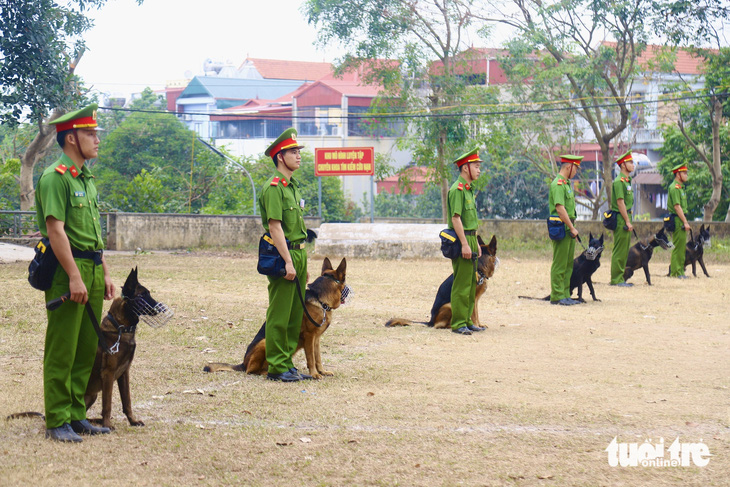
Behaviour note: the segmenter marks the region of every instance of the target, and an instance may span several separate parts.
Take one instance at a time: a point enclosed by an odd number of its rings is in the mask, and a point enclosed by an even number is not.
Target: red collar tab
[[[288,185],[288,184],[287,180],[286,180],[282,178],[281,181],[284,187],[287,187]]]
[[[75,165],[74,165],[70,167],[69,171],[73,178],[77,178],[78,177],[80,173],[76,167]]]
[[[467,190],[471,190],[471,186],[468,184],[466,184],[465,187]]]
[[[54,169],[60,174],[64,174],[67,170],[67,166],[63,165],[65,164],[60,164]]]

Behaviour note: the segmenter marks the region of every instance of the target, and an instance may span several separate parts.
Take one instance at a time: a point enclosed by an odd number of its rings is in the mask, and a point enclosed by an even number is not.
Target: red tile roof
[[[701,57],[696,57],[689,51],[682,49],[677,49],[674,64],[675,72],[687,75],[697,75],[702,73],[704,61]],[[660,51],[665,46],[653,45],[648,45],[639,57],[638,62],[643,69],[648,69],[648,63],[656,58]],[[604,45],[612,48],[616,46],[616,42],[603,42]]]
[[[247,65],[251,65],[266,79],[276,79],[299,80],[315,81],[331,73],[334,67],[329,63],[279,60],[254,58],[247,58],[239,68],[239,70]]]

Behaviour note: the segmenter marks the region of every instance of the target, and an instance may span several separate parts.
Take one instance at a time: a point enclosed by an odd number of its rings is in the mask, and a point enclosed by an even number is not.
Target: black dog
[[[633,275],[635,270],[643,268],[648,285],[651,285],[650,274],[648,264],[653,254],[653,250],[658,246],[665,250],[673,248],[673,244],[666,235],[663,226],[651,239],[647,244],[639,242],[630,248],[624,271],[624,281],[626,282]]]
[[[596,297],[591,277],[600,266],[600,257],[604,247],[603,244],[604,238],[603,234],[598,238],[594,238],[591,232],[589,234],[589,245],[587,249],[574,259],[573,266],[573,270],[570,281],[570,292],[571,296],[574,289],[578,288],[578,301],[585,304],[585,300],[582,297],[582,284],[586,284],[594,301],[600,301]]]
[[[589,247],[573,260],[573,269],[570,281],[570,295],[578,287],[578,302],[583,303],[587,302],[582,297],[582,285],[585,283],[588,287],[594,301],[601,301],[596,298],[591,277],[600,266],[600,256],[603,250],[603,243],[604,237],[602,233],[600,238],[594,238],[591,232],[589,235]],[[550,301],[550,295],[543,298],[539,298],[527,296],[519,296],[517,298]]]
[[[697,277],[696,270],[696,263],[699,263],[704,273],[708,277],[710,277],[706,269],[703,259],[704,246],[710,246],[711,242],[709,225],[706,229],[703,223],[697,238],[691,241],[686,244],[685,261],[685,267],[690,264],[692,265],[692,272],[695,277]]]

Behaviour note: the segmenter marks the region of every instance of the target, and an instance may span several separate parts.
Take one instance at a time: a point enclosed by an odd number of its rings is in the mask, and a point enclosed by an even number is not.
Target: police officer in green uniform
[[[623,276],[630,246],[630,236],[634,228],[631,221],[631,212],[634,199],[630,176],[634,169],[633,155],[628,151],[616,160],[616,164],[620,167],[620,173],[612,183],[611,210],[617,213],[617,225],[614,231],[614,241],[612,253],[610,284],[623,287],[629,287],[634,284],[626,283]]]
[[[558,305],[573,305],[579,302],[570,298],[570,280],[572,273],[575,241],[579,233],[573,224],[576,218],[575,199],[570,180],[577,174],[583,156],[567,155],[561,155],[561,167],[557,176],[550,184],[549,193],[549,207],[551,215],[557,215],[566,227],[566,237],[561,240],[552,240],[553,252],[553,259],[551,269],[551,284],[550,303]],[[566,238],[569,233],[570,238]]]
[[[59,263],[50,288],[45,293],[46,302],[70,291],[70,298],[54,311],[49,311],[44,353],[44,394],[46,425],[46,437],[57,441],[82,442],[81,434],[109,433],[109,429],[92,426],[86,419],[84,395],[96,355],[98,338],[85,308],[87,300],[97,317],[101,316],[104,299],[113,300],[115,290],[102,252],[103,244],[94,178],[85,161],[97,157],[99,141],[96,122],[97,105],[93,104],[49,122],[56,126],[57,140],[63,151],[62,157],[44,171],[37,185],[35,197],[38,225],[42,235],[48,238]]]
[[[276,169],[273,175],[264,185],[258,201],[263,225],[286,264],[286,274],[282,277],[268,276],[269,305],[267,310],[265,330],[266,342],[266,357],[268,364],[267,379],[288,382],[294,382],[312,377],[297,371],[292,360],[299,338],[303,309],[296,286],[300,286],[301,294],[305,294],[307,279],[307,257],[305,246],[307,231],[303,217],[304,202],[299,191],[299,183],[291,176],[301,165],[300,145],[296,141],[297,131],[293,128],[288,128],[265,150],[265,155],[272,157]]]
[[[685,189],[685,184],[688,179],[687,165],[680,164],[671,169],[675,176],[674,180],[670,185],[668,191],[668,208],[671,216],[675,221],[675,230],[673,234],[673,241],[674,247],[671,255],[670,276],[685,279],[685,259],[686,239],[687,233],[690,229],[685,213],[687,209],[687,201]]]
[[[464,335],[470,335],[474,332],[483,331],[482,327],[475,326],[471,319],[475,304],[476,286],[476,259],[481,256],[481,248],[478,244],[477,236],[478,220],[472,185],[473,181],[480,177],[480,160],[477,147],[457,158],[454,162],[459,169],[460,173],[459,177],[449,189],[447,201],[448,227],[454,230],[461,244],[461,256],[452,260],[453,274],[454,278],[451,293],[452,316],[451,321],[452,332]]]

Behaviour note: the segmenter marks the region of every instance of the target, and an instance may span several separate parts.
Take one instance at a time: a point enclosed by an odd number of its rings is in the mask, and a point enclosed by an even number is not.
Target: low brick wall
[[[108,250],[151,250],[220,247],[256,246],[263,231],[260,216],[216,215],[164,214],[124,213],[110,213],[108,216],[106,245]],[[308,227],[318,227],[320,222],[318,218],[304,218]]]

